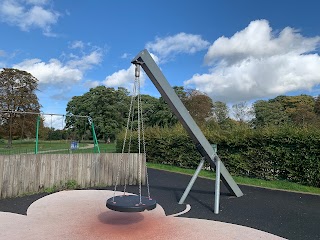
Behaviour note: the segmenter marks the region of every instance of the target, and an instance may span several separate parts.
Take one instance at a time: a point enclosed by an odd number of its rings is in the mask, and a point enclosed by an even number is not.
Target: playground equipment
[[[216,199],[215,208],[215,213],[218,213],[219,203],[220,187],[219,183],[220,174],[221,172],[222,181],[230,192],[237,197],[241,197],[243,193],[233,179],[217,154],[203,134],[179,98],[176,94],[147,50],[143,50],[132,60],[132,64],[141,65],[145,72],[156,87],[171,109],[185,128],[187,132],[194,142],[197,149],[203,157],[198,168],[186,189],[179,203],[183,203],[193,185],[194,181],[197,177],[205,160],[210,164],[212,168],[216,167],[216,174],[217,172],[215,199]]]
[[[145,142],[144,127],[142,109],[141,99],[140,92],[140,66],[136,64],[135,74],[135,78],[127,122],[124,139],[123,143],[122,148],[121,158],[117,174],[116,183],[114,189],[113,197],[109,198],[106,203],[106,206],[110,209],[115,211],[126,212],[140,212],[146,210],[153,210],[156,206],[156,200],[152,199],[150,195],[149,183],[148,179],[147,168],[145,166],[147,188],[148,196],[142,196],[142,161],[146,161],[146,151]],[[122,195],[115,196],[115,195],[119,181],[119,177],[121,166],[125,167],[123,162],[124,156],[124,152],[127,146],[129,154],[131,150],[132,135],[134,128],[135,112],[138,115],[136,116],[137,122],[137,128],[136,128],[138,136],[138,163],[139,177],[138,181],[139,189],[139,195],[127,195],[126,190],[128,179],[128,162],[125,171],[125,181]],[[128,132],[130,132],[129,139],[128,138]],[[137,105],[137,109],[133,108]]]
[[[193,141],[197,149],[203,158],[201,160],[197,169],[179,202],[179,205],[183,203],[191,189],[205,161],[209,163],[212,168],[216,168],[215,208],[214,211],[217,215],[219,212],[220,180],[220,173],[222,178],[222,181],[230,192],[237,197],[241,197],[243,194],[241,190],[235,182],[222,162],[216,152],[216,149],[213,148],[203,134],[173,89],[170,85],[157,65],[147,50],[142,50],[130,63],[135,64],[136,68],[135,72],[136,80],[140,75],[140,65],[158,90],[173,112],[182,124]],[[140,211],[153,209],[154,202],[150,203],[151,207],[148,209],[149,202],[146,203],[141,200],[146,198],[141,198],[141,190],[140,192],[140,196],[125,197],[121,196],[114,197],[107,200],[107,207],[113,210],[118,211],[130,212],[131,211]]]
[[[94,152],[96,153],[100,153],[100,150],[98,142],[96,135],[93,121],[91,117],[89,116],[77,115],[67,114],[67,115],[51,113],[43,113],[20,111],[10,111],[0,110],[1,113],[19,114],[23,114],[23,116],[28,115],[37,115],[36,125],[35,148],[34,153],[37,154],[39,153],[39,131],[41,119],[41,116],[50,116],[51,118],[51,129],[52,127],[52,116],[61,116],[62,118],[67,117],[83,118],[87,119],[88,122],[91,127],[94,145]]]

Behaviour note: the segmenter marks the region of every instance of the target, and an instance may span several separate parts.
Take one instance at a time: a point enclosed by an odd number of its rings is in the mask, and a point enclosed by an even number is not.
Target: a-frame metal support
[[[215,152],[212,147],[183,104],[177,95],[174,90],[170,85],[161,71],[147,50],[142,50],[131,62],[136,65],[140,65],[158,90],[171,109],[177,117],[184,127],[189,135],[195,143],[197,149],[204,158],[209,163],[212,168],[215,168],[215,164],[216,160],[220,161],[221,178],[224,184],[232,194],[238,197],[242,196],[244,194],[242,192],[231,176],[228,171],[220,160],[218,156]]]

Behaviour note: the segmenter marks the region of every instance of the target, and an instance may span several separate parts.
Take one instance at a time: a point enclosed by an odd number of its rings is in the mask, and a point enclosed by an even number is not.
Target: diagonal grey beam
[[[215,158],[219,159],[218,155],[214,151],[212,147],[181,101],[177,95],[174,90],[170,85],[161,71],[147,50],[142,50],[132,61],[132,63],[140,65],[153,83],[156,87],[160,93],[184,127],[194,142],[198,150],[203,157],[208,161],[212,168],[215,168]],[[225,185],[231,193],[238,197],[244,195],[229,173],[221,161],[221,174],[222,180]]]

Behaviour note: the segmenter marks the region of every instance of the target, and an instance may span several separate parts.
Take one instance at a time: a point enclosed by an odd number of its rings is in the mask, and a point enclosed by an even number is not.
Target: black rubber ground
[[[191,205],[191,210],[179,217],[182,217],[206,219],[231,223],[250,227],[264,231],[292,240],[311,240],[320,239],[320,195],[314,195],[280,191],[239,185],[245,196],[237,198],[231,195],[223,185],[221,184],[220,213],[217,215],[213,213],[214,201],[214,181],[206,179],[198,178],[195,183],[185,202]],[[162,206],[168,216],[182,211],[186,208],[185,204],[179,205],[178,202],[190,180],[191,176],[152,169],[148,169],[151,197],[156,200],[158,204]],[[34,201],[46,195],[44,194],[38,194],[30,196],[0,200],[0,211],[5,211],[22,214],[26,214],[28,206]],[[137,186],[127,186],[127,192],[138,194],[139,191]],[[104,189],[113,190],[113,187],[103,188]]]

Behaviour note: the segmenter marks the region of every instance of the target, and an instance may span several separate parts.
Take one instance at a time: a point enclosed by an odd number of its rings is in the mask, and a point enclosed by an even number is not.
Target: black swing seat
[[[121,196],[117,196],[109,198],[106,203],[106,207],[107,207],[112,210],[122,212],[141,212],[145,210],[151,210],[155,208],[157,203],[155,202],[157,201],[148,197],[141,196],[141,202],[140,200],[140,196],[136,195],[119,195]]]

